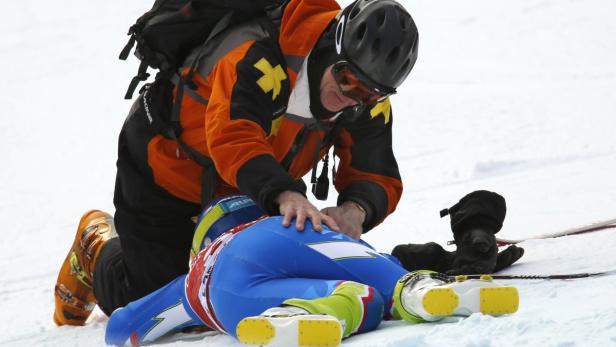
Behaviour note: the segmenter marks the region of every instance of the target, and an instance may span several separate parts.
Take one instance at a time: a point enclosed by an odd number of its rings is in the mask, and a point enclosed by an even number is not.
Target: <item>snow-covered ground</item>
[[[406,188],[397,212],[365,238],[383,252],[399,243],[449,240],[448,219],[438,219],[438,212],[474,189],[490,189],[505,195],[509,209],[501,237],[520,238],[616,217],[616,20],[616,2],[609,0],[508,0],[504,1],[404,0],[420,28],[420,58],[410,79],[394,98],[394,143]],[[97,311],[87,327],[57,327],[52,323],[53,285],[80,215],[90,207],[113,211],[112,196],[115,171],[116,138],[130,103],[122,100],[126,86],[136,70],[136,60],[123,64],[116,59],[124,43],[126,29],[153,1],[149,0],[127,1],[23,0],[3,2],[0,6],[0,145],[3,161],[0,180],[0,345],[21,346],[102,346],[106,317]],[[570,281],[516,281],[522,297],[519,313],[499,318],[478,315],[453,323],[410,326],[399,322],[386,322],[378,331],[345,340],[347,346],[616,346],[616,279],[608,277]],[[616,269],[616,229],[577,236],[523,243],[527,255],[507,273],[562,273]],[[240,346],[226,335],[188,337],[171,343],[183,345]]]

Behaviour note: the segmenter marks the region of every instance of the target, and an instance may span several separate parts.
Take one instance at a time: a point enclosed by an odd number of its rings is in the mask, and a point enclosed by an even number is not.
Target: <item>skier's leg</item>
[[[311,313],[316,314],[327,314],[337,318],[345,323],[343,336],[347,337],[352,334],[366,332],[376,329],[382,320],[384,305],[383,299],[378,291],[374,288],[367,285],[351,281],[338,281],[332,293],[326,296],[312,299],[295,297],[284,301],[282,305],[287,305],[302,308]]]
[[[144,343],[149,343],[170,332],[177,331],[185,327],[203,324],[194,313],[184,298],[184,287],[186,274],[177,278],[165,286],[142,298],[114,311],[108,322],[105,335],[105,343],[112,345],[125,345],[128,341],[133,345],[140,345]]]
[[[329,281],[313,279],[300,279],[295,278],[266,281],[257,285],[252,290],[273,293],[277,292],[286,293],[293,298],[282,301],[282,305],[271,307],[258,315],[244,318],[237,324],[233,333],[242,343],[271,346],[290,346],[301,345],[337,346],[343,338],[352,334],[370,331],[376,328],[381,322],[383,313],[383,301],[379,293],[372,287],[352,281]],[[317,294],[318,288],[328,288],[325,296]],[[223,314],[221,320],[226,321],[228,317]]]

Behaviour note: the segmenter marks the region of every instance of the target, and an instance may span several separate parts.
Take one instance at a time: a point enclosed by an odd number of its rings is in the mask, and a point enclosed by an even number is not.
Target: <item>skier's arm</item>
[[[306,188],[303,182],[294,180],[275,159],[273,150],[267,139],[271,132],[274,120],[284,112],[288,97],[289,81],[276,55],[271,43],[267,40],[260,41],[248,41],[234,49],[217,63],[208,78],[212,89],[205,121],[205,126],[208,150],[219,174],[225,181],[251,197],[270,214],[279,214],[279,207],[276,200],[277,195],[284,191],[295,191],[304,195]]]
[[[340,193],[338,199],[339,206],[350,200],[360,205],[366,214],[362,232],[366,232],[384,220],[385,217],[394,211],[402,193],[402,184],[396,160],[392,148],[392,125],[393,119],[388,99],[371,108],[367,108],[354,122],[342,129],[335,144],[336,155],[340,158],[340,163],[336,177],[336,188]]]
[[[275,126],[274,121],[284,113],[288,100],[289,80],[276,53],[277,49],[268,39],[259,41],[248,41],[231,51],[216,64],[208,79],[212,89],[206,115],[205,127],[208,150],[219,174],[225,181],[251,197],[270,215],[284,214],[283,226],[289,226],[291,219],[296,218],[295,224],[298,230],[303,230],[305,220],[310,219],[315,229],[320,231],[322,222],[335,229],[339,228],[333,219],[323,214],[305,198],[306,188],[302,180],[294,180],[274,157],[274,151],[267,139]]]

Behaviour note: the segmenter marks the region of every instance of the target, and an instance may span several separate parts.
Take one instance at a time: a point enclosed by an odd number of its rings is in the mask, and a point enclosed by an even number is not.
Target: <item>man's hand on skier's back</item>
[[[296,219],[295,224],[297,231],[304,231],[305,221],[307,218],[311,220],[314,230],[318,231],[322,231],[322,223],[326,225],[333,230],[340,230],[339,226],[333,218],[320,211],[311,203],[307,199],[304,195],[295,191],[284,191],[278,195],[277,200],[279,207],[280,214],[284,217],[282,223],[284,227],[288,227],[291,223],[292,219]]]
[[[356,202],[348,201],[337,207],[328,207],[321,210],[322,213],[333,218],[340,227],[338,231],[347,235],[354,239],[359,240],[363,232],[363,223],[366,217],[366,213]]]

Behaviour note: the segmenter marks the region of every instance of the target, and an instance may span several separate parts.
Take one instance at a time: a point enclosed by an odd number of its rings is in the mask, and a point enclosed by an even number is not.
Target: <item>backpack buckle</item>
[[[149,78],[150,74],[147,71],[148,66],[146,62],[142,61],[139,67],[137,75],[133,77],[126,92],[125,97],[126,100],[132,99],[134,92],[138,85],[141,81],[145,81]]]

